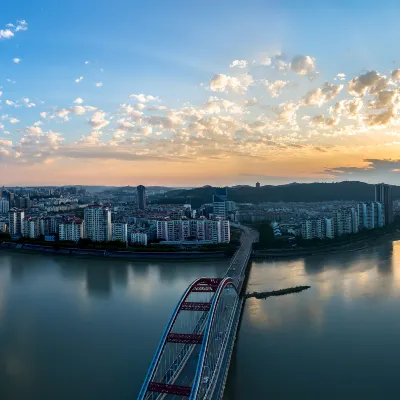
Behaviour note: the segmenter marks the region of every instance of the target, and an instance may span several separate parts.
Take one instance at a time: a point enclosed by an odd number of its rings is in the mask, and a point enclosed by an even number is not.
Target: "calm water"
[[[189,263],[132,263],[48,257],[6,253],[0,253],[0,400],[135,399],[164,327],[177,301],[188,284],[199,276],[213,276],[221,274],[226,269],[226,262]],[[397,376],[400,365],[400,241],[373,246],[363,251],[278,262],[253,262],[248,290],[266,290],[298,285],[312,285],[311,289],[303,293],[264,300],[249,299],[246,303],[237,344],[233,357],[225,396],[226,400],[272,399],[398,399],[400,386]]]

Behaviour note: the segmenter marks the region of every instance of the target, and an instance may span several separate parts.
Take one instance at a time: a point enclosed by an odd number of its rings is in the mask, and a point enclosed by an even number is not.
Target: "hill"
[[[269,185],[258,188],[247,186],[234,187],[228,188],[228,199],[240,203],[253,202],[251,203],[274,202],[306,202],[329,201],[351,200],[360,201],[373,201],[375,196],[374,185],[356,181],[346,181],[334,183],[296,183],[275,186]],[[172,190],[162,196],[155,196],[149,199],[163,203],[191,203],[193,207],[198,207],[202,204],[212,202],[212,196],[215,191],[215,187],[207,186],[186,190]],[[392,191],[393,199],[400,199],[400,186],[392,186]]]

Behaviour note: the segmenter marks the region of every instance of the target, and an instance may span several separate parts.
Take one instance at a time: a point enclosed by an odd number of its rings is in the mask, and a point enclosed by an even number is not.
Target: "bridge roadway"
[[[224,277],[218,281],[229,278],[233,281],[228,287],[236,288],[237,295],[223,308],[227,311],[221,330],[217,335],[211,338],[212,342],[220,343],[215,352],[218,353],[213,361],[210,349],[205,354],[203,350],[207,328],[206,324],[211,317],[206,310],[200,313],[196,324],[190,328],[189,335],[201,333],[202,343],[201,347],[192,342],[186,342],[177,353],[173,355],[172,360],[168,362],[164,372],[159,373],[162,356],[170,360],[172,356],[165,357],[166,349],[165,337],[168,334],[164,333],[164,344],[160,343],[159,348],[139,395],[137,400],[146,399],[156,400],[161,399],[203,399],[218,400],[222,399],[239,322],[244,300],[240,295],[245,278],[248,264],[252,250],[252,244],[258,240],[258,232],[242,225],[230,224],[242,230],[241,245],[232,258]],[[150,388],[155,381],[163,386],[158,389]],[[174,321],[167,332],[172,332]],[[154,379],[157,375],[162,378]]]

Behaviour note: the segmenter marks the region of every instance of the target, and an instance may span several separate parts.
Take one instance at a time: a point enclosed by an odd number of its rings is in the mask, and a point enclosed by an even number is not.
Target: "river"
[[[104,400],[135,399],[166,323],[177,301],[190,282],[200,276],[220,276],[227,267],[227,261],[134,263],[123,261],[68,258],[0,252],[0,399],[9,400]],[[310,285],[311,289],[301,293],[259,300],[253,298],[246,301],[237,342],[232,359],[225,395],[225,400],[280,399],[355,399],[398,399],[397,369],[400,363],[400,242],[384,242],[360,251],[277,261],[253,261],[247,291],[265,291],[300,285]]]

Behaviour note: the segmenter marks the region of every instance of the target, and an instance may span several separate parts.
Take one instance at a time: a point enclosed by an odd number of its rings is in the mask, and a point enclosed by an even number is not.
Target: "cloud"
[[[17,64],[19,64],[21,60],[20,58],[13,58],[12,61]]]
[[[28,108],[32,108],[36,106],[36,104],[30,101],[29,98],[23,98],[22,101],[25,105]]]
[[[26,21],[24,20],[18,20],[17,23],[17,25],[15,29],[16,32],[20,31],[24,31],[28,30],[28,25]]]
[[[0,29],[0,40],[3,39],[10,39],[14,37],[16,32],[22,31],[26,31],[28,29],[28,25],[26,21],[24,20],[18,20],[16,24],[9,23],[6,25],[6,29]]]
[[[400,159],[365,159],[362,161],[366,164],[362,167],[346,166],[325,169],[324,173],[342,178],[350,177],[353,179],[358,178],[363,180],[367,176],[371,178],[384,179],[388,174],[392,174],[400,177],[399,170],[400,172]]]
[[[400,80],[400,69],[397,69],[393,71],[392,70],[391,77],[394,81],[396,81]]]
[[[11,107],[15,107],[15,108],[19,107],[18,104],[10,100],[5,100],[5,104]]]
[[[254,106],[254,105],[258,104],[258,99],[255,97],[252,98],[245,101],[245,106],[248,107]]]
[[[79,83],[85,78],[82,76],[78,77],[80,78],[75,79],[75,83]]]
[[[0,39],[9,39],[13,37],[14,35],[14,34],[11,30],[7,29],[3,30],[0,30]]]
[[[334,99],[342,90],[344,86],[342,85],[336,85],[325,82],[324,87],[320,88],[313,89],[307,92],[305,96],[302,98],[301,103],[304,105],[313,105],[320,106],[325,103]]]
[[[244,60],[234,60],[230,65],[229,67],[232,68],[236,68],[234,67],[241,68],[246,68],[248,64],[248,61]]]
[[[129,98],[137,101],[143,103],[151,102],[152,101],[156,101],[160,99],[151,95],[138,94],[132,94],[128,96],[130,97]]]
[[[275,110],[277,120],[283,123],[291,125],[296,125],[296,115],[298,108],[299,110],[299,105],[293,102],[284,102],[286,103],[281,103]]]
[[[106,113],[100,110],[93,112],[92,118],[89,121],[89,125],[95,130],[99,130],[103,128],[109,124],[109,123],[110,122],[105,119]]]
[[[101,82],[96,82],[95,85],[97,87],[102,87],[103,85],[103,83]]]
[[[87,61],[84,62],[85,65],[87,65],[91,62],[87,60]]]
[[[267,80],[266,83],[267,87],[267,91],[271,94],[271,97],[276,98],[281,94],[283,88],[289,84],[289,82],[287,81],[279,80],[274,81],[276,82],[270,83]]]
[[[20,122],[18,119],[14,118],[9,118],[9,122],[12,124],[16,124]]]
[[[77,104],[81,104],[85,101],[81,98],[76,98],[73,102],[73,103]]]
[[[291,64],[291,70],[297,74],[303,76],[311,75],[311,74],[315,72],[315,59],[308,56],[297,56],[292,59],[290,66]]]
[[[375,94],[380,91],[386,88],[390,83],[386,76],[384,76],[373,70],[366,73],[357,77],[352,79],[348,84],[348,91],[351,95],[363,97],[367,94]]]
[[[236,77],[223,74],[216,74],[210,81],[210,90],[218,92],[230,91],[237,92],[245,92],[248,88],[253,82],[253,78],[251,75],[245,74]]]

